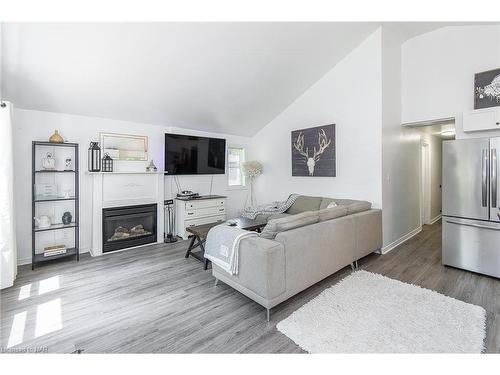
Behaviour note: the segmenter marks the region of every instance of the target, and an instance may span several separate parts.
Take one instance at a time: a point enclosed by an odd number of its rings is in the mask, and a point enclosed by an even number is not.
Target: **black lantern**
[[[102,172],[113,172],[113,160],[109,155],[108,153],[105,153],[105,155],[102,159]]]
[[[101,169],[101,150],[99,146],[98,142],[90,142],[90,146],[88,150],[88,168],[89,172],[99,172]]]

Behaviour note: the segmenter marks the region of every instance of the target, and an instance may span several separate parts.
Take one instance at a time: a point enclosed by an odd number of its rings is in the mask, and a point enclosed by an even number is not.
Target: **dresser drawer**
[[[209,199],[205,200],[195,201],[190,201],[185,203],[185,209],[186,211],[191,210],[197,210],[210,207],[218,207],[225,206],[225,199]]]
[[[216,206],[218,207],[213,207],[201,208],[194,210],[187,210],[186,213],[186,220],[190,220],[188,219],[193,218],[208,216],[218,215],[225,214],[225,207],[223,206]]]

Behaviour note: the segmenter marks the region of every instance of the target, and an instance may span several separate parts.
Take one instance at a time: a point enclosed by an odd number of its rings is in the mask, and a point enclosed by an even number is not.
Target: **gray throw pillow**
[[[311,211],[307,211],[296,215],[292,215],[276,219],[270,220],[264,228],[260,235],[263,238],[270,239],[274,239],[278,233],[316,223],[319,221],[319,215],[317,211],[313,212]]]
[[[315,211],[319,210],[322,201],[322,197],[299,196],[294,203],[294,204],[285,212],[289,214],[294,215],[308,211]]]
[[[348,211],[348,215],[364,211],[371,209],[371,202],[361,200],[343,199],[335,199],[336,203],[340,206],[342,206],[346,207]]]

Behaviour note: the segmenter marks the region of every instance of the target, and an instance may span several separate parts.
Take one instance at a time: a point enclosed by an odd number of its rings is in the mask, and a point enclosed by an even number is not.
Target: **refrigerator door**
[[[475,272],[500,278],[500,223],[470,220],[447,217],[443,217],[443,240],[442,263],[451,266]]]
[[[489,220],[489,159],[490,147],[488,138],[480,138],[476,139],[456,140],[443,142],[443,199],[442,203],[444,216],[452,216],[472,219],[485,220]]]
[[[498,174],[500,171],[500,137],[495,138],[491,138],[490,141],[490,208],[490,220],[496,222],[500,222],[500,184],[499,186],[500,178]]]

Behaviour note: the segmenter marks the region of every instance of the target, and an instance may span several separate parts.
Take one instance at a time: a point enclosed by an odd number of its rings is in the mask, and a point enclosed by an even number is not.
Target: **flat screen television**
[[[225,174],[225,168],[226,144],[226,139],[170,134],[165,134],[165,174],[172,175],[186,175],[209,174]]]

